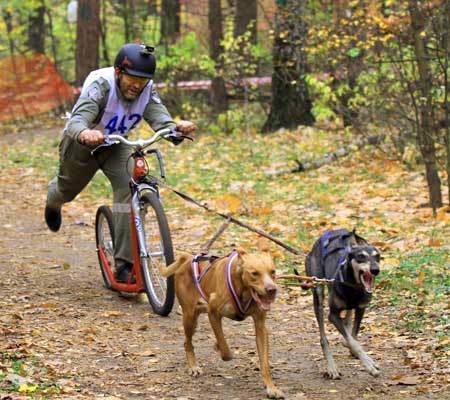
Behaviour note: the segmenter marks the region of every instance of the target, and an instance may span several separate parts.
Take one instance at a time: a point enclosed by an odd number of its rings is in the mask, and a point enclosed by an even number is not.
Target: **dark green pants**
[[[133,263],[133,254],[131,244],[130,202],[129,176],[127,170],[131,171],[133,161],[128,159],[132,150],[127,145],[117,144],[102,148],[97,157],[97,161],[91,154],[93,147],[81,144],[64,134],[59,148],[60,156],[60,163],[57,176],[48,184],[47,203],[50,207],[59,208],[65,203],[72,201],[85,187],[91,180],[100,168],[111,183],[113,191],[113,209],[115,229],[115,258]]]

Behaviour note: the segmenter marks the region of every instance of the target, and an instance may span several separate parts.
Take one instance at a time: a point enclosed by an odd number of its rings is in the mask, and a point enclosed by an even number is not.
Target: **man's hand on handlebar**
[[[86,129],[79,134],[79,142],[86,145],[96,145],[104,143],[105,139],[105,138],[104,134],[100,131],[98,130],[94,130]]]
[[[196,126],[193,122],[185,120],[182,120],[178,122],[175,129],[183,134],[187,134],[186,135],[194,132],[196,128]]]
[[[156,132],[154,137],[153,137],[148,144],[141,140],[142,143],[132,143],[142,146],[146,146],[155,142],[158,138],[163,137],[168,140],[169,140],[175,144],[180,144],[184,139],[195,140],[188,134],[193,132],[196,128],[195,123],[188,121],[181,121],[177,123],[177,131],[172,131],[167,128],[162,129]],[[80,143],[87,145],[100,145],[106,142],[107,137],[99,130],[84,129],[79,135],[78,139]],[[114,137],[118,135],[113,134],[108,137],[114,141],[121,139]],[[126,144],[130,141],[125,140]]]

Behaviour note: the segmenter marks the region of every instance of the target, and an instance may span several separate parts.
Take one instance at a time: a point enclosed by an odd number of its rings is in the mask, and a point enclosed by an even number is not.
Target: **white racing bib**
[[[134,129],[142,119],[143,113],[149,101],[154,81],[150,80],[141,93],[138,98],[127,106],[122,103],[118,98],[114,73],[114,67],[108,67],[91,72],[84,82],[81,94],[86,94],[87,89],[92,82],[101,77],[105,79],[109,82],[110,88],[109,95],[105,111],[100,122],[95,128],[103,131],[105,135],[116,134],[126,136],[130,130]]]

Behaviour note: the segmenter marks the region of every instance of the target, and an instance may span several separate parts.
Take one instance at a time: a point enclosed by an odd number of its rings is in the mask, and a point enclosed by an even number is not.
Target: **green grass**
[[[14,353],[5,352],[0,355],[0,392],[20,393],[21,396],[25,396],[34,399],[42,399],[40,400],[51,399],[56,394],[60,394],[60,388],[56,385],[48,383],[43,383],[39,382],[39,378],[33,378],[41,376],[42,372],[46,372],[44,368],[37,365],[32,357],[28,356],[25,360],[22,355]],[[25,384],[15,381],[12,382],[6,379],[10,373],[24,378],[26,382]]]
[[[388,296],[388,301],[393,309],[402,309],[398,324],[399,329],[415,332],[421,332],[426,330],[431,318],[439,317],[437,324],[443,324],[449,329],[448,299],[450,295],[450,261],[448,249],[442,248],[423,247],[420,251],[413,252],[400,256],[400,262],[398,266],[383,272],[379,279],[385,283],[382,289]]]

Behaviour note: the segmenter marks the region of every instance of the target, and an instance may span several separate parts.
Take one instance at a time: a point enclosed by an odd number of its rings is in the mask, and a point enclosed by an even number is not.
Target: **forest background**
[[[384,133],[393,145],[393,153],[408,164],[418,157],[423,161],[429,190],[430,204],[434,211],[443,205],[440,170],[444,171],[447,189],[450,164],[450,146],[448,94],[449,34],[449,1],[320,1],[233,1],[207,0],[191,1],[173,0],[81,1],[3,0],[0,24],[0,54],[4,59],[4,89],[25,85],[33,92],[30,82],[36,82],[36,77],[27,72],[21,75],[13,56],[39,53],[48,56],[66,81],[78,89],[91,69],[112,65],[116,53],[124,42],[145,42],[155,46],[158,59],[157,82],[166,83],[166,103],[176,116],[204,121],[211,132],[234,132],[238,126],[266,131],[324,122],[350,128],[357,134]],[[176,82],[209,80],[211,91],[181,92]],[[2,103],[3,119],[18,115]],[[253,77],[271,77],[271,86],[264,85],[269,79],[247,80]]]
[[[405,362],[414,369],[424,367],[432,376],[439,392],[448,389],[448,358],[450,354],[449,278],[449,233],[450,111],[449,106],[450,0],[401,1],[343,0],[336,1],[276,0],[158,0],[77,0],[1,0],[0,39],[0,63],[3,75],[0,84],[0,133],[17,134],[17,141],[0,160],[0,165],[13,179],[19,167],[44,179],[49,179],[56,169],[58,137],[35,137],[30,141],[20,141],[20,133],[51,130],[63,124],[62,116],[70,109],[86,76],[91,70],[112,65],[117,51],[125,42],[143,42],[154,46],[158,65],[155,78],[161,97],[175,118],[194,120],[198,126],[197,141],[186,154],[179,148],[167,150],[171,174],[169,183],[270,232],[306,252],[320,233],[331,227],[356,227],[384,252],[384,268],[377,288],[381,294],[376,307],[384,307],[400,316],[396,327],[389,325],[390,335],[407,337],[410,344]],[[106,199],[110,194],[107,182],[100,176],[73,207],[90,207],[93,199]],[[215,233],[214,227],[193,229],[188,235],[175,229],[181,242],[200,241]],[[202,225],[193,211],[176,208],[176,201],[169,199],[166,204],[175,207],[174,225],[184,219]],[[289,255],[274,250],[276,263],[293,269]],[[232,233],[224,238],[226,245],[249,236]],[[8,356],[3,361],[4,372],[17,360]],[[397,378],[415,386],[422,380]],[[421,385],[424,394],[435,390]],[[147,134],[144,125],[138,133]],[[382,331],[383,322],[375,328]]]

